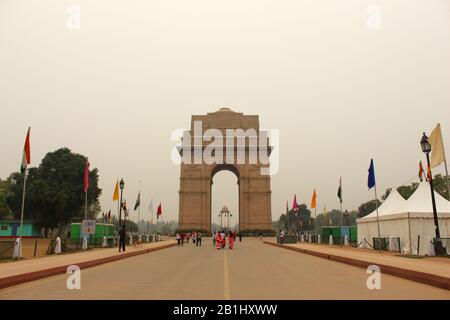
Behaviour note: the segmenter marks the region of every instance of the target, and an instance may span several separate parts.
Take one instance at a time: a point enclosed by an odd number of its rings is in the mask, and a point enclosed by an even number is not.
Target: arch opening
[[[211,231],[215,231],[220,229],[227,230],[238,230],[239,224],[239,207],[240,203],[239,188],[239,171],[237,167],[225,164],[225,165],[216,165],[211,172],[211,189],[210,193],[211,201],[211,210],[210,214],[211,220]]]

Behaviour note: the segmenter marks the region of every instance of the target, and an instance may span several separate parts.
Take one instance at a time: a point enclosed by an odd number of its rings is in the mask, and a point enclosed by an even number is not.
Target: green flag
[[[337,195],[340,201],[341,204],[342,202],[342,178],[340,178],[338,192],[337,190]]]
[[[134,208],[134,212],[140,205],[140,191],[138,194]]]

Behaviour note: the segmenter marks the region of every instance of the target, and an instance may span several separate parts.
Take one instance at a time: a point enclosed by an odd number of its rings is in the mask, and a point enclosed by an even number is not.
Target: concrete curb
[[[68,266],[73,264],[69,264],[65,265],[22,274],[7,277],[3,278],[0,278],[0,289],[44,278],[52,276],[66,273]],[[162,246],[144,249],[113,256],[77,263],[76,265],[80,267],[80,269],[84,269],[107,263],[124,259],[139,255],[172,247],[176,246],[176,243],[170,243]]]
[[[266,241],[262,241],[266,244],[294,251],[311,255],[330,260],[366,269],[371,265],[376,265],[380,267],[380,271],[387,274],[413,281],[422,283],[443,289],[450,290],[450,278],[439,276],[433,274],[416,271],[377,263],[340,256],[331,254],[327,254],[311,250],[301,248],[297,248]]]

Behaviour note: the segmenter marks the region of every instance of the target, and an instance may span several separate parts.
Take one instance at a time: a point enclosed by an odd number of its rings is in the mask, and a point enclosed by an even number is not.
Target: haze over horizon
[[[425,159],[419,144],[423,130],[428,134],[440,121],[447,154],[450,148],[450,2],[443,0],[430,2],[398,0],[295,1],[287,0],[281,4],[270,0],[228,1],[195,0],[113,1],[0,0],[0,107],[3,122],[0,131],[1,166],[0,178],[4,179],[12,172],[19,170],[27,127],[31,126],[31,166],[37,166],[46,153],[64,147],[88,157],[92,166],[99,168],[102,210],[115,214],[117,205],[111,200],[116,179],[124,178],[126,202],[134,204],[141,180],[141,218],[149,219],[147,207],[152,196],[155,210],[158,202],[163,202],[163,221],[178,219],[179,167],[171,162],[171,152],[177,142],[171,140],[171,133],[176,129],[190,127],[191,115],[204,114],[226,107],[248,115],[259,115],[261,129],[280,129],[280,170],[271,180],[273,221],[285,212],[286,199],[291,207],[294,193],[299,202],[309,205],[313,189],[317,190],[318,213],[340,207],[336,193],[340,176],[343,180],[344,210],[357,209],[358,205],[373,198],[373,192],[367,190],[367,171],[370,159],[374,157],[379,195],[387,188],[417,181],[418,162]],[[213,222],[220,223],[218,212],[224,204],[237,213],[238,196],[235,176],[229,172],[221,172],[213,179]],[[72,31],[66,27],[67,7],[75,3],[81,8],[81,29]],[[367,7],[378,5],[382,14],[380,30],[371,30],[366,27]],[[433,169],[433,174],[444,173],[444,167]],[[239,218],[235,214],[230,224],[234,225]]]

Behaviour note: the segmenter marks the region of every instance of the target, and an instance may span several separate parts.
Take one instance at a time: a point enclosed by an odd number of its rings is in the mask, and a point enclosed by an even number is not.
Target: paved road
[[[210,239],[205,238],[202,248],[191,245],[166,249],[83,270],[81,278],[81,290],[66,290],[66,275],[56,276],[0,290],[0,300],[7,299],[450,299],[450,292],[445,290],[387,275],[382,275],[381,290],[370,290],[366,288],[367,273],[362,269],[331,261],[266,245],[255,239],[246,239],[241,243],[237,243],[235,249],[218,251],[212,247]]]

